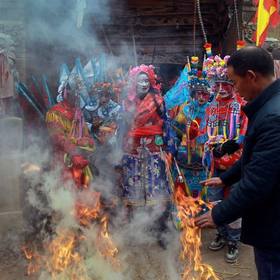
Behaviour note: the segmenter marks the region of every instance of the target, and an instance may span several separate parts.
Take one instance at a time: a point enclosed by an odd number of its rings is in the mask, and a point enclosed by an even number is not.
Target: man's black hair
[[[227,66],[233,67],[235,73],[240,76],[245,76],[248,70],[256,72],[264,76],[269,76],[274,75],[274,65],[273,60],[270,54],[265,50],[259,47],[249,46],[251,47],[246,47],[239,50],[233,53],[227,62]]]

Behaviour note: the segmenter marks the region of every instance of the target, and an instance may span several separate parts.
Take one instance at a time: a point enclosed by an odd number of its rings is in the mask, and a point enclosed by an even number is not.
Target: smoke
[[[151,216],[158,216],[158,210],[156,215],[152,213],[137,213],[131,224],[127,224],[125,211],[121,206],[114,208],[110,220],[111,225],[109,231],[120,252],[118,256],[122,265],[122,271],[115,271],[110,263],[100,255],[96,247],[96,239],[101,226],[96,221],[90,226],[82,229],[75,215],[75,210],[77,199],[86,205],[92,202],[90,198],[92,192],[101,191],[103,199],[110,202],[113,197],[118,195],[115,192],[116,185],[114,181],[113,172],[108,173],[108,164],[101,163],[101,155],[95,155],[100,164],[98,168],[103,172],[100,176],[95,176],[95,180],[88,191],[79,192],[74,184],[70,182],[66,183],[61,181],[61,170],[53,165],[52,155],[49,150],[50,146],[44,147],[45,141],[42,135],[30,135],[29,144],[22,150],[22,143],[17,143],[19,139],[24,139],[20,128],[22,124],[20,119],[2,119],[1,134],[6,136],[2,138],[1,147],[1,155],[7,155],[0,158],[0,164],[1,170],[11,162],[7,158],[11,157],[13,162],[18,165],[13,165],[13,170],[20,179],[18,187],[23,187],[22,199],[23,213],[25,222],[24,233],[27,241],[34,241],[46,244],[51,241],[49,237],[57,235],[62,231],[70,230],[84,236],[86,241],[80,244],[79,251],[83,258],[82,264],[91,279],[131,279],[136,270],[128,268],[129,251],[126,247],[126,234],[137,239],[137,244],[152,243],[154,237],[146,235],[145,229],[150,222]],[[17,253],[22,241],[15,231],[6,238],[8,244],[13,244],[13,248]],[[10,200],[18,195],[14,190],[16,186],[6,185],[11,192],[5,192],[6,198]],[[49,275],[44,269],[38,279],[49,279]],[[10,149],[8,154],[3,152],[7,150],[7,144]],[[1,184],[1,190],[4,191],[5,186]],[[13,204],[8,207],[20,207]],[[105,172],[108,178],[105,179]],[[112,153],[112,162],[114,157]]]
[[[25,234],[27,241],[34,240],[39,243],[47,244],[62,231],[74,232],[83,237],[79,245],[79,253],[82,257],[81,265],[90,279],[112,279],[127,280],[136,277],[145,277],[145,279],[157,279],[158,275],[165,275],[163,279],[179,279],[175,265],[178,260],[177,256],[179,249],[178,233],[174,229],[170,221],[167,222],[167,230],[161,231],[159,227],[161,218],[166,205],[159,205],[152,207],[139,207],[132,212],[124,206],[120,198],[120,187],[117,182],[119,174],[115,172],[114,165],[121,162],[122,152],[110,146],[97,147],[93,157],[100,174],[94,174],[94,179],[88,191],[79,191],[72,182],[65,183],[61,179],[61,169],[55,167],[50,149],[51,145],[46,143],[43,135],[29,136],[29,143],[24,150],[18,149],[11,149],[15,161],[19,166],[18,176],[21,176],[23,187],[23,211],[25,222]],[[119,252],[116,256],[121,264],[121,269],[115,269],[109,260],[103,257],[99,252],[97,239],[100,229],[100,221],[95,221],[88,227],[81,226],[75,214],[77,200],[86,205],[93,205],[95,201],[91,199],[91,193],[101,192],[104,213],[109,216],[109,233]],[[11,139],[22,139],[18,129],[7,135],[5,141],[9,144]],[[50,279],[49,273],[44,269],[40,274],[40,280]],[[167,248],[163,249],[158,246],[159,232]],[[1,157],[0,166],[7,165],[7,160]],[[2,127],[3,131],[7,132],[11,124],[9,123]],[[16,234],[10,235],[10,240],[15,240]],[[65,275],[61,275],[61,279],[68,279]],[[7,196],[15,196],[12,191]]]
[[[53,165],[50,143],[46,142],[44,134],[33,135],[29,136],[28,143],[23,150],[19,147],[15,148],[16,143],[9,149],[13,154],[13,161],[17,163],[17,171],[23,185],[23,214],[25,222],[24,230],[28,241],[33,240],[43,243],[48,242],[62,231],[67,230],[77,233],[84,238],[80,243],[79,252],[83,257],[83,264],[89,279],[144,279],[157,279],[159,275],[166,279],[179,279],[178,270],[178,257],[179,245],[178,234],[174,229],[170,219],[162,232],[159,226],[166,205],[159,205],[152,207],[140,207],[132,212],[124,206],[120,196],[121,190],[118,182],[120,174],[115,170],[115,166],[120,165],[123,154],[121,147],[121,141],[132,118],[127,118],[127,124],[123,126],[124,119],[120,122],[119,137],[115,145],[98,146],[92,157],[93,163],[97,169],[94,175],[94,180],[88,191],[79,191],[74,184],[70,182],[66,183],[61,180],[61,170]],[[111,0],[65,1],[61,0],[26,0],[27,6],[27,24],[26,29],[29,48],[27,57],[29,65],[35,61],[34,69],[41,73],[48,73],[58,78],[56,74],[61,63],[65,62],[69,64],[73,63],[76,56],[81,56],[84,61],[97,54],[110,51],[108,44],[104,43],[104,34],[101,26],[111,22]],[[98,250],[96,240],[100,230],[100,221],[94,221],[89,227],[82,227],[74,214],[77,200],[87,205],[92,203],[91,196],[92,192],[100,192],[105,214],[109,217],[109,233],[119,251],[117,257],[121,264],[121,270],[115,270],[111,263],[102,256]],[[118,54],[114,53],[107,61],[107,70],[117,68],[123,64],[134,63],[131,49],[124,42],[120,42],[121,47]],[[10,124],[5,124],[2,128],[6,137],[3,142],[10,143],[16,139],[24,139],[22,128],[6,134]],[[49,279],[49,275],[46,271],[42,271],[39,280]],[[7,158],[0,157],[0,167],[7,166]],[[165,250],[158,246],[160,232],[160,239],[164,241]],[[17,194],[10,191],[5,194],[11,198],[15,198]],[[1,191],[8,190],[1,185]],[[50,48],[42,51],[42,47]]]
[[[81,53],[96,49],[98,41],[95,35],[94,28],[94,24],[102,25],[109,21],[110,17],[109,0],[96,0],[92,1],[80,0],[68,0],[70,1],[54,0],[46,1],[42,0],[34,1],[30,0],[28,3],[27,33],[32,43],[40,42],[54,47],[58,46],[62,46],[64,51],[67,50],[74,50]],[[79,28],[77,18],[81,12],[84,16]]]
[[[70,68],[73,66],[75,57],[81,57],[83,64],[92,57],[105,53],[109,54],[113,57],[108,63],[108,67],[115,69],[117,65],[132,63],[131,58],[132,51],[128,52],[128,48],[124,42],[118,42],[121,47],[117,52],[111,45],[110,38],[107,37],[104,27],[104,25],[112,23],[113,14],[111,8],[113,0],[51,0],[47,1],[43,0],[27,0],[27,19],[26,30],[28,51],[27,49],[28,67],[34,75],[42,74],[46,74],[53,79],[53,83],[57,83],[55,80],[60,64],[65,63],[70,64]],[[124,4],[120,3],[114,4],[119,8]]]
[[[131,214],[123,206],[121,201],[117,202],[115,206],[111,206],[112,199],[117,196],[115,178],[108,171],[106,180],[103,174],[96,176],[88,191],[78,192],[74,183],[62,184],[60,176],[61,170],[51,169],[43,173],[43,167],[51,158],[48,153],[42,153],[42,157],[32,157],[40,154],[40,146],[34,146],[25,151],[24,160],[28,160],[29,165],[40,167],[31,170],[25,174],[28,178],[28,187],[27,205],[31,205],[32,209],[26,217],[28,223],[32,224],[32,231],[40,230],[35,233],[43,243],[49,242],[50,238],[47,227],[48,223],[47,219],[51,214],[51,230],[54,237],[62,231],[76,232],[83,238],[79,245],[79,253],[83,258],[81,264],[89,279],[108,279],[127,280],[145,276],[145,279],[158,279],[160,273],[164,279],[179,279],[178,269],[178,260],[179,244],[178,235],[169,220],[168,229],[162,236],[166,243],[166,251],[157,245],[158,239],[158,224],[164,209],[164,205],[159,205],[152,207],[140,207]],[[87,227],[81,227],[75,215],[75,208],[77,200],[85,204],[92,205],[91,194],[100,190],[104,205],[109,205],[108,210],[104,210],[109,216],[109,233],[119,252],[116,257],[121,265],[121,269],[115,269],[108,259],[104,258],[98,250],[97,239],[100,228],[100,222],[96,221]],[[40,275],[39,280],[50,279],[47,271],[43,270]],[[69,271],[65,270],[57,279],[64,279]],[[43,216],[43,221],[38,229],[37,223]],[[97,167],[104,172],[105,165]]]

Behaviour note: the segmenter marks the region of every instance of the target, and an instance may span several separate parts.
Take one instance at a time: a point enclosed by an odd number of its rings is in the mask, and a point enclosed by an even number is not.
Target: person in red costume
[[[143,209],[149,211],[160,207],[160,217],[157,217],[152,229],[158,236],[158,241],[161,246],[165,246],[162,237],[163,232],[167,229],[166,221],[169,216],[169,203],[171,198],[166,173],[165,164],[162,158],[162,150],[164,149],[163,136],[163,115],[164,111],[163,102],[163,98],[160,93],[160,88],[156,81],[156,77],[153,66],[141,65],[132,69],[129,74],[129,78],[128,95],[125,101],[125,109],[126,119],[130,122],[126,124],[127,128],[123,142],[123,150],[124,154],[122,159],[123,175],[123,195],[124,201],[130,215],[137,209]]]
[[[214,58],[208,58],[206,63],[208,70],[208,77],[212,84],[215,97],[213,101],[207,109],[206,114],[208,140],[205,146],[204,155],[204,163],[208,168],[210,172],[210,176],[218,176],[229,168],[241,157],[243,140],[247,129],[247,119],[241,108],[244,102],[234,89],[233,83],[228,79],[226,63],[229,57],[228,56],[223,59],[216,55]],[[210,243],[209,248],[214,251],[221,250],[227,242],[228,248],[225,258],[227,262],[231,263],[236,262],[238,255],[238,243],[240,239],[240,220],[231,224],[219,227],[217,237]],[[208,189],[208,199],[213,202],[222,200],[227,195],[229,187],[221,188],[210,187]]]
[[[79,96],[69,88],[64,87],[63,101],[50,108],[46,115],[46,122],[52,144],[53,144],[53,162],[57,165],[63,166],[63,176],[64,180],[73,179],[77,188],[87,188],[90,182],[92,175],[87,157],[94,149],[94,142],[90,135],[87,127],[83,119],[82,113],[79,107]]]
[[[155,79],[155,74],[152,66],[142,65],[134,68],[130,72],[130,89],[128,92],[128,97],[125,103],[125,107],[126,113],[130,115],[130,121],[124,141],[123,148],[124,152],[123,163],[125,176],[124,181],[124,192],[125,201],[128,205],[137,206],[154,205],[161,201],[170,200],[167,181],[165,174],[165,165],[161,158],[161,150],[163,147],[163,120],[161,115],[163,112],[163,99],[161,95]]]

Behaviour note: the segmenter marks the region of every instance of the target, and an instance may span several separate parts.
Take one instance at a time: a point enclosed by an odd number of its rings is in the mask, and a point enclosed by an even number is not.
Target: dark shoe
[[[235,242],[229,241],[228,244],[228,249],[225,256],[225,259],[227,263],[236,263],[239,253],[238,246],[237,242]]]
[[[209,249],[213,251],[217,251],[221,249],[225,246],[226,242],[224,238],[219,234],[217,234],[216,238],[212,241],[208,247]]]

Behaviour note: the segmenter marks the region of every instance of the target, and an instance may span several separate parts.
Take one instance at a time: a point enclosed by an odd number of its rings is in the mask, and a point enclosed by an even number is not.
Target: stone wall
[[[26,70],[25,37],[25,0],[0,0],[0,33],[4,33],[10,35],[16,44],[16,67],[19,73],[21,80],[25,80],[26,74]]]
[[[0,119],[0,133],[1,137],[0,146],[0,189],[1,193],[0,202],[0,237],[18,233],[22,228],[22,210],[20,195],[21,197],[20,191],[21,187],[20,182],[20,162],[18,157],[18,153],[14,152],[20,148],[22,144],[22,120],[15,118]],[[15,43],[16,68],[19,73],[19,78],[24,81],[26,76],[25,34],[25,0],[0,0],[0,33],[8,34]],[[6,145],[15,141],[17,144],[7,147]],[[12,132],[13,136],[7,132],[7,129]]]

